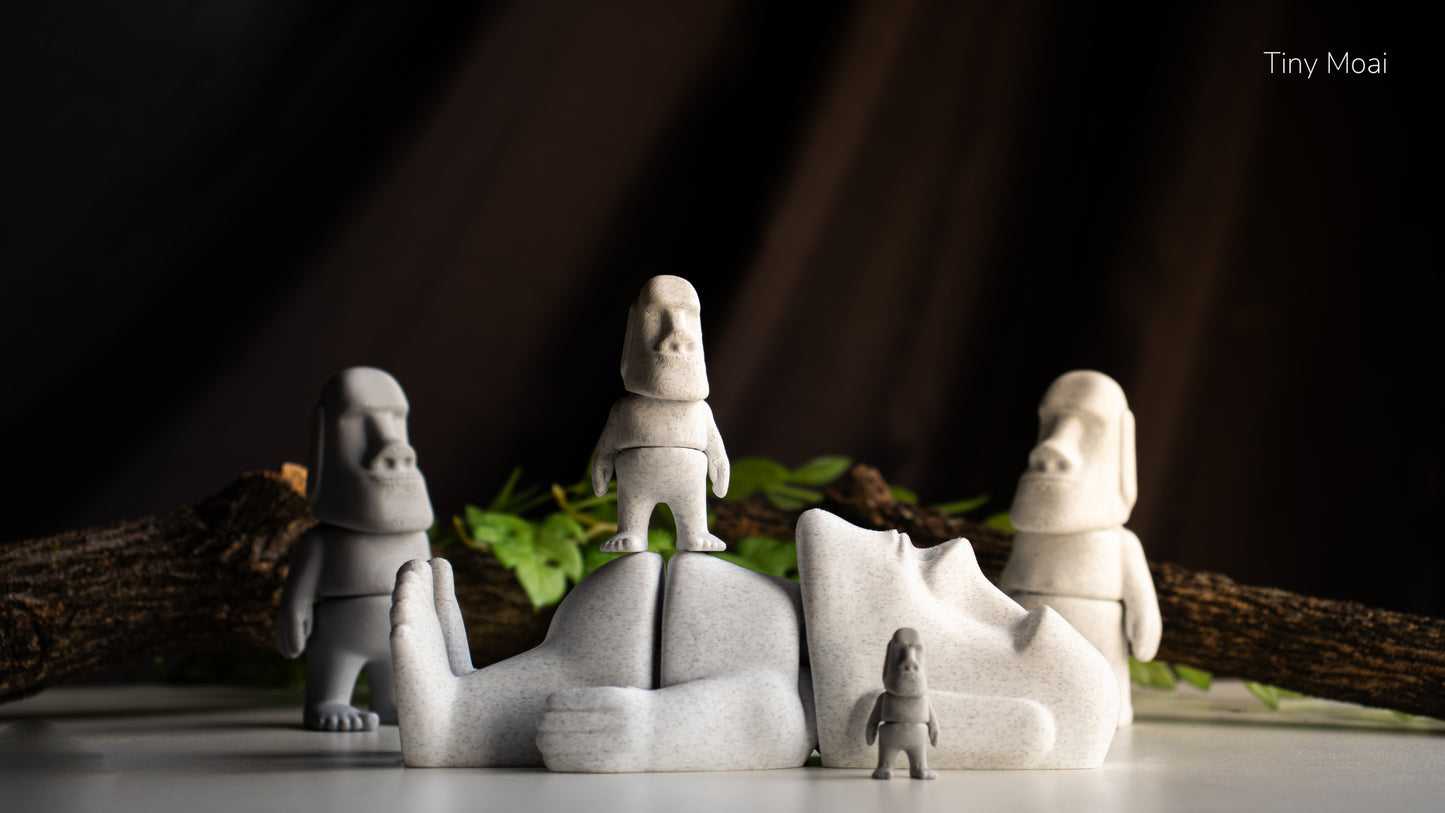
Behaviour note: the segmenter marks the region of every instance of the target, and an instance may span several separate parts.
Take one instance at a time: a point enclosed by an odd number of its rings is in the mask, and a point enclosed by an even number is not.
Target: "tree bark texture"
[[[156,516],[0,546],[0,701],[15,699],[67,680],[153,656],[232,646],[273,647],[275,610],[294,544],[314,522],[303,495],[305,470],[290,465],[281,472],[250,473],[216,495]],[[1239,585],[1222,575],[1151,562],[1164,622],[1159,658],[1320,696],[1445,718],[1445,621],[1297,595],[1277,589]],[[529,648],[542,640],[552,612],[535,612],[514,577],[488,554],[457,547],[443,552],[452,563],[475,664],[488,664]],[[830,487],[823,507],[865,528],[902,530],[923,547],[964,535],[971,541],[983,572],[996,581],[1009,552],[1010,534],[894,499],[877,470],[859,465]],[[751,534],[791,539],[797,514],[752,501],[718,504],[716,532],[730,542]]]

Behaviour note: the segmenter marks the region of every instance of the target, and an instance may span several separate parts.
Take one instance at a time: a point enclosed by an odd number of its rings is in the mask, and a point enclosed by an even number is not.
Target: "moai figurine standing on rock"
[[[877,738],[879,749],[878,765],[872,775],[874,779],[892,779],[893,764],[900,751],[907,754],[910,765],[910,777],[917,779],[936,779],[938,773],[928,768],[926,757],[928,747],[938,743],[938,725],[928,698],[922,640],[913,628],[899,628],[889,643],[883,672],[884,692],[878,695],[866,725],[866,741],[870,746]]]
[[[1154,588],[1140,541],[1125,527],[1137,495],[1134,421],[1121,387],[1108,376],[1094,371],[1073,371],[1058,378],[1048,389],[1040,406],[1040,440],[1030,454],[1028,469],[1022,476],[1009,515],[1018,531],[998,586],[1027,609],[1046,604],[1057,611],[1106,656],[1116,675],[1120,694],[1119,727],[1133,722],[1128,661],[1130,650],[1141,661],[1153,660],[1161,637],[1161,619]]]
[[[289,659],[310,648],[303,722],[307,728],[330,731],[362,731],[397,722],[396,699],[389,641],[391,596],[399,567],[408,561],[431,555],[426,530],[432,524],[433,514],[424,478],[416,467],[416,454],[407,441],[407,398],[393,377],[376,368],[356,367],[340,371],[326,383],[313,414],[307,495],[318,524],[297,543],[280,601],[276,625],[277,647]],[[349,704],[354,685],[363,668],[368,676],[372,712],[363,712]]]
[[[667,503],[675,517],[678,551],[716,551],[725,549],[725,542],[708,532],[706,517],[706,479],[711,477],[714,491],[720,498],[728,492],[729,462],[706,398],[709,391],[702,346],[699,298],[690,283],[680,277],[663,275],[649,279],[629,313],[620,371],[628,394],[614,404],[594,454],[592,480],[596,496],[605,494],[615,468],[618,484],[618,532],[600,546],[606,552],[646,551],[649,516],[658,503]]]

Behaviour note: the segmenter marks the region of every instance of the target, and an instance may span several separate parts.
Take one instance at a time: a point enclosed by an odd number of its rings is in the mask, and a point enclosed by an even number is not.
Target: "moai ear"
[[[1131,510],[1137,498],[1137,472],[1135,430],[1135,422],[1131,411],[1125,409],[1120,418],[1120,493],[1126,506]]]
[[[308,502],[314,505],[320,493],[324,447],[324,439],[326,419],[324,405],[318,404],[314,409],[312,415],[312,423],[309,443],[308,468],[306,495]]]

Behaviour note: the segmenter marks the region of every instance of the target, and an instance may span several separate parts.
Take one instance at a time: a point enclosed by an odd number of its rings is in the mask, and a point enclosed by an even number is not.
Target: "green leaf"
[[[958,515],[970,512],[986,504],[990,500],[990,495],[984,494],[973,498],[933,506],[934,510],[950,515]]]
[[[1279,696],[1278,691],[1275,687],[1253,681],[1245,680],[1243,682],[1246,688],[1257,698],[1272,710],[1279,710]]]
[[[810,503],[797,497],[773,492],[768,492],[767,497],[770,503],[775,507],[781,510],[797,510],[807,507]]]
[[[757,571],[784,578],[788,578],[797,571],[797,553],[795,544],[768,537],[751,536],[739,539],[735,546],[737,555],[748,562],[747,566]]]
[[[560,568],[545,564],[534,558],[519,562],[515,570],[519,582],[531,600],[535,610],[561,601],[566,591],[566,577]]]
[[[469,505],[466,510],[466,517],[469,533],[474,540],[486,543],[500,562],[508,568],[515,568],[520,561],[536,558],[535,546],[536,528],[532,523],[514,515],[498,512],[483,511]]]
[[[648,550],[669,556],[676,551],[675,536],[673,532],[663,528],[649,528],[648,533]]]
[[[1173,689],[1177,686],[1176,680],[1173,672],[1168,664],[1161,661],[1142,662],[1130,655],[1129,665],[1130,677],[1133,682],[1148,688]]]
[[[898,501],[910,504],[918,504],[919,498],[915,492],[903,486],[891,485],[889,490],[894,499]]]
[[[839,455],[819,456],[805,463],[792,471],[790,481],[798,484],[810,486],[821,486],[829,484],[845,473],[852,464],[851,458]]]
[[[777,462],[762,458],[750,457],[731,461],[727,501],[735,502],[743,500],[757,491],[770,491],[784,485],[792,474],[786,468]]]
[[[522,466],[515,466],[501,489],[489,505],[489,510],[494,511],[502,510],[507,504],[518,481],[522,473]]]
[[[566,514],[558,512],[550,515],[543,522],[537,537],[538,548],[552,562],[559,566],[567,577],[574,582],[578,581],[584,576],[584,562],[578,546],[585,532],[581,524]]]
[[[983,524],[988,527],[1016,534],[1017,530],[1012,524],[1007,511],[1003,511],[991,515],[984,520]]]
[[[1192,686],[1205,691],[1209,690],[1212,684],[1212,673],[1202,669],[1182,664],[1173,664],[1173,668],[1179,679]]]

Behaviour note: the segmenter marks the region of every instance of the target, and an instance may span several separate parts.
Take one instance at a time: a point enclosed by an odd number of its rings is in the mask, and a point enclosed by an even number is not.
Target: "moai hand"
[[[647,550],[647,528],[652,511],[659,502],[669,504],[676,522],[678,551],[722,551],[726,544],[706,530],[706,479],[712,477],[714,493],[721,497],[728,492],[729,464],[720,434],[705,399],[709,392],[701,338],[700,305],[696,292],[687,281],[675,276],[656,276],[647,282],[630,310],[621,367],[625,389],[631,394],[615,402],[593,456],[592,482],[597,497],[604,494],[615,470],[618,483],[618,532],[602,544],[602,551],[631,552]]]
[[[1044,604],[1055,609],[1106,656],[1115,673],[1120,695],[1119,727],[1133,722],[1128,661],[1131,650],[1139,660],[1153,660],[1161,634],[1160,611],[1142,547],[1134,534],[1125,527],[1137,495],[1134,422],[1122,389],[1110,377],[1094,371],[1073,371],[1058,378],[1048,389],[1039,408],[1040,432],[1010,509],[1010,520],[1018,530],[999,586],[1028,610]]]
[[[278,651],[292,659],[309,647],[307,686],[303,720],[307,728],[331,731],[373,730],[379,723],[396,723],[396,704],[389,642],[391,593],[397,571],[408,560],[428,557],[430,550],[425,532],[434,520],[428,494],[407,436],[408,402],[392,376],[375,368],[357,367],[341,371],[326,383],[313,414],[307,495],[319,523],[297,543],[280,601],[276,626]],[[371,713],[349,705],[354,683],[365,668],[371,692]]]
[[[900,752],[907,753],[910,765],[910,777],[917,779],[936,779],[938,774],[927,766],[927,747],[938,743],[938,724],[928,699],[922,640],[913,628],[899,628],[889,642],[883,672],[884,693],[879,694],[865,727],[867,744],[872,745],[876,737],[879,746],[878,765],[872,775],[874,779],[892,779],[894,761]]]

